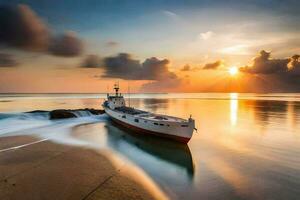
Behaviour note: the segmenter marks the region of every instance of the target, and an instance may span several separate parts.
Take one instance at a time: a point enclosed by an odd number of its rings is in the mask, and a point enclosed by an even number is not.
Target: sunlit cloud
[[[243,55],[248,55],[250,53],[249,50],[249,45],[241,44],[240,45],[236,45],[228,47],[226,47],[220,50],[221,53],[228,54]]]
[[[200,33],[200,38],[204,40],[207,40],[211,38],[215,35],[215,33],[211,31],[206,31],[208,32]]]

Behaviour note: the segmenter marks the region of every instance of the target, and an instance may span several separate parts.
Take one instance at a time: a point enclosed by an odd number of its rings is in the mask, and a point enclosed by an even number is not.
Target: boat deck
[[[122,106],[124,107],[118,107],[114,109],[116,110],[127,114],[134,115],[143,114],[148,113],[148,112],[135,109],[131,107],[130,107]]]
[[[156,114],[145,111],[140,110],[129,107],[124,106],[122,107],[115,108],[115,110],[121,112],[125,114],[128,114],[136,116],[136,117],[141,118],[147,120],[155,121],[162,122],[160,121],[171,122],[186,122],[188,121],[184,119],[171,116],[163,115]]]

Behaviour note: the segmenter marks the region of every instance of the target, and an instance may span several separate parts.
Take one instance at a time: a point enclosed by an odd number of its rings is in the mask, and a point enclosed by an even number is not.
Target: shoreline
[[[163,192],[149,179],[136,169],[129,167],[128,164],[116,164],[116,160],[114,155],[107,151],[98,151],[88,148],[55,143],[50,140],[45,140],[38,143],[39,139],[31,136],[9,136],[7,137],[0,137],[0,149],[10,149],[0,153],[0,199],[28,199],[32,200],[39,199],[75,199],[121,199],[167,199]],[[11,148],[24,145],[22,148]],[[25,143],[33,145],[24,146]]]

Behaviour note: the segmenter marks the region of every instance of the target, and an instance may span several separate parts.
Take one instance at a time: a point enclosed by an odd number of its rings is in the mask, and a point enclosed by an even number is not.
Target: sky
[[[193,0],[162,0],[158,1],[124,0],[67,0],[63,1],[53,0],[26,1],[8,0],[0,0],[0,93],[56,93],[105,92],[118,80],[126,92],[129,84],[133,92],[300,92],[300,22],[300,2],[296,0],[281,1],[277,0],[246,0],[242,1],[230,0],[225,1]]]

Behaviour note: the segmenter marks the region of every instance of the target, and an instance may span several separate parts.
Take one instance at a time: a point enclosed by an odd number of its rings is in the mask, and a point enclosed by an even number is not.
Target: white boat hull
[[[104,110],[111,119],[122,126],[141,134],[145,133],[148,134],[152,134],[158,136],[172,139],[183,143],[187,143],[191,139],[194,129],[194,121],[188,121],[184,123],[172,122],[158,122],[158,123],[154,121],[141,118],[140,117],[120,112],[109,108],[104,106]]]

